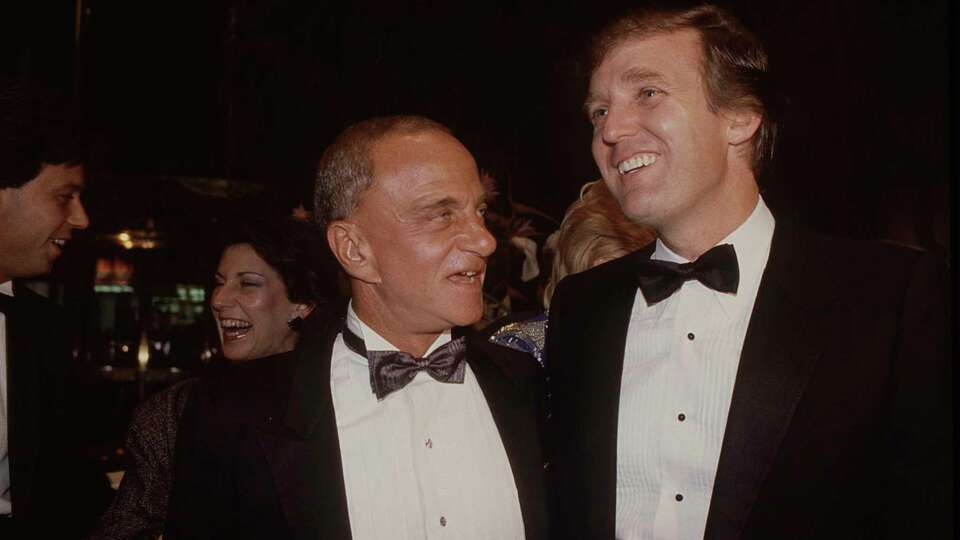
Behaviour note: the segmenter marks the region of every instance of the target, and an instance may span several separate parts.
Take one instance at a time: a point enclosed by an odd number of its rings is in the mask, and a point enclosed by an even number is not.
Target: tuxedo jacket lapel
[[[33,499],[33,492],[39,432],[40,408],[58,404],[43,404],[38,401],[40,394],[40,366],[44,359],[40,357],[47,351],[39,328],[44,318],[37,306],[32,292],[15,284],[15,295],[18,300],[15,312],[7,316],[8,351],[7,366],[7,393],[8,437],[10,452],[10,469],[14,511],[20,513],[30,513],[28,506]]]
[[[468,339],[467,361],[480,386],[497,427],[512,469],[522,514],[527,540],[546,538],[547,514],[544,454],[540,443],[544,428],[542,424],[546,406],[542,375],[538,372],[539,366],[530,356],[492,343],[477,336]]]
[[[594,351],[589,357],[601,360],[580,367],[583,387],[579,423],[582,435],[580,447],[589,463],[593,463],[595,474],[584,479],[591,497],[597,497],[600,504],[593,507],[604,511],[604,526],[609,527],[612,535],[615,518],[616,500],[618,427],[620,394],[625,347],[631,312],[636,292],[636,281],[632,274],[623,276],[609,289],[597,295],[596,316],[588,318],[590,325],[579,338],[585,340]]]
[[[579,509],[561,508],[561,512],[583,512],[588,533],[598,538],[614,537],[617,473],[617,437],[620,389],[626,338],[637,288],[634,269],[636,258],[649,258],[654,247],[650,246],[603,267],[596,269],[602,277],[592,280],[600,286],[582,290],[573,282],[571,292],[583,299],[576,304],[583,307],[583,312],[574,315],[582,326],[574,327],[563,325],[560,347],[573,353],[565,356],[576,362],[576,370],[562,375],[567,366],[555,366],[565,388],[559,390],[565,396],[560,399],[576,401],[575,409],[567,413],[565,409],[568,405],[554,400],[563,422],[573,413],[576,455],[571,458],[588,466],[580,468],[574,489],[584,490],[578,498],[590,502]]]
[[[756,300],[742,351],[716,475],[705,535],[706,539],[736,539],[742,530],[789,425],[795,408],[802,395],[824,346],[821,322],[834,294],[829,285],[830,277],[811,274],[810,266],[804,264],[805,254],[792,229],[775,231],[768,262]]]
[[[342,326],[342,320],[336,316],[318,322],[318,327],[309,333],[318,337],[303,345],[298,354],[293,379],[289,386],[277,386],[291,388],[286,410],[276,417],[266,416],[258,430],[258,441],[268,464],[283,511],[295,538],[351,538],[337,427],[330,388],[330,361],[334,342]]]
[[[330,363],[334,343],[343,325],[342,318],[332,317],[317,324],[320,328],[309,332],[317,338],[301,346],[293,379],[289,385],[277,384],[277,388],[291,388],[286,410],[276,417],[266,416],[258,430],[258,443],[266,459],[286,518],[296,538],[350,538],[351,534],[337,427],[330,387]],[[525,355],[475,338],[468,340],[468,362],[480,385],[497,426],[513,471],[528,540],[546,538],[547,515],[542,452],[537,435],[541,432],[539,411],[531,404],[541,392],[534,385],[541,380],[535,372],[539,365]]]

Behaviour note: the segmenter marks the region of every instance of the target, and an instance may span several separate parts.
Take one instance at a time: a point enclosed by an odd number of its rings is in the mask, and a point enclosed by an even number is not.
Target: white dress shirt
[[[510,464],[485,398],[470,367],[466,366],[464,384],[442,384],[421,371],[410,384],[378,401],[371,390],[367,359],[347,349],[341,334],[334,343],[331,362],[331,387],[341,452],[351,530],[354,540],[419,540],[428,539],[501,540],[524,539],[524,531],[518,496]],[[346,325],[364,341],[368,350],[398,350],[359,319],[350,304]],[[443,334],[428,348],[428,353],[451,340],[449,332]]]
[[[742,347],[763,271],[766,265],[775,222],[761,198],[749,218],[719,244],[732,244],[737,254],[740,279],[736,294],[719,293],[694,280],[688,281],[672,296],[649,307],[638,289],[631,314],[624,354],[618,422],[617,457],[616,538],[625,540],[670,539],[694,540],[703,538],[719,457]],[[652,258],[689,263],[658,240]]]
[[[7,416],[8,404],[7,381],[6,316],[0,311],[0,516],[11,514],[12,508],[10,494],[10,480],[8,434],[8,420]],[[13,295],[12,281],[0,283],[0,294]]]

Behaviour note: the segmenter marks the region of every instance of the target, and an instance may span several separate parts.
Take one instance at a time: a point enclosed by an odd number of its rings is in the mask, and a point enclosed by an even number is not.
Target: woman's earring
[[[290,329],[294,331],[298,331],[302,328],[303,322],[303,318],[299,316],[295,316],[287,321],[287,324]]]

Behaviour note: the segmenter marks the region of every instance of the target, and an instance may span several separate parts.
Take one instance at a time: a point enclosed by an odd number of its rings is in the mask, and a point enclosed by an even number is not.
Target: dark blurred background
[[[97,159],[88,172],[86,203],[93,225],[60,261],[52,277],[35,284],[67,307],[75,317],[76,357],[88,367],[98,392],[89,413],[104,417],[102,432],[91,434],[91,448],[110,462],[134,404],[152,391],[194,371],[216,354],[207,323],[206,293],[216,258],[212,232],[228,213],[251,210],[287,216],[299,204],[310,210],[313,166],[320,151],[349,123],[377,114],[420,113],[447,123],[475,154],[481,167],[497,182],[501,215],[525,209],[542,240],[585,182],[599,177],[589,153],[590,128],[581,110],[585,84],[577,61],[589,35],[606,20],[637,2],[560,3],[543,0],[482,2],[266,0],[187,1],[73,0],[19,2],[5,7],[0,18],[0,75],[43,82],[75,96],[97,137]],[[764,197],[780,219],[789,219],[826,232],[918,246],[951,258],[951,83],[953,7],[945,0],[902,2],[883,0],[744,0],[717,2],[738,14],[767,44],[775,74],[787,100],[775,167],[763,181]]]

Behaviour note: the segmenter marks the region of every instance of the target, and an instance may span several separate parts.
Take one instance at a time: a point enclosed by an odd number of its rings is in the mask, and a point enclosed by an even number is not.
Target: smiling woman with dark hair
[[[321,257],[328,251],[312,225],[291,220],[275,222],[243,220],[224,227],[221,255],[210,300],[224,358],[231,363],[259,360],[271,361],[290,355],[299,341],[299,329],[315,307],[332,299],[335,281]],[[173,476],[173,458],[179,419],[188,401],[196,379],[191,379],[177,384],[147,400],[135,412],[126,443],[129,465],[114,502],[104,517],[95,538],[114,539],[137,538],[157,538],[162,533]]]
[[[316,230],[310,225],[292,220],[286,220],[277,224],[242,222],[225,228],[222,253],[211,297],[211,306],[218,330],[224,357],[233,362],[252,360],[292,350],[298,339],[297,330],[318,302],[331,295],[320,292],[334,283],[324,270],[330,268],[319,260],[319,255],[327,252],[326,247]]]

